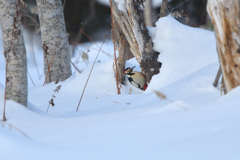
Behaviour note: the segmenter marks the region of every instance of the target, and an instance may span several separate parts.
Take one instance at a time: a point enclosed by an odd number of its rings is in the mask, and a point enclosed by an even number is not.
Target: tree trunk
[[[131,52],[139,63],[141,68],[143,72],[146,76],[147,81],[150,82],[152,76],[159,73],[159,70],[161,66],[161,63],[157,61],[157,60],[159,53],[154,51],[152,42],[150,36],[148,35],[148,31],[144,23],[142,13],[140,9],[141,1],[135,2],[132,0],[126,0],[126,6],[127,12],[125,12],[119,11],[116,2],[112,0],[113,13],[116,18],[116,21],[120,27],[122,32],[126,38],[129,45],[130,49]]]
[[[162,0],[161,8],[160,13],[160,18],[166,16],[166,12],[168,1],[169,0]]]
[[[66,30],[64,17],[63,12],[62,4],[61,0],[54,0],[50,1],[46,0],[37,0],[38,12],[40,23],[42,41],[44,53],[44,72],[47,76],[46,83],[54,82],[59,80],[63,81],[70,77],[72,73],[70,63],[70,50]]]
[[[117,46],[118,54],[117,62],[118,76],[118,81],[122,84],[124,84],[125,78],[124,72],[125,68],[125,64],[126,60],[128,60],[134,57],[131,52],[129,46],[128,42],[127,41],[125,36],[116,20],[116,18],[113,14],[113,25],[114,27],[112,31],[114,31],[115,41],[115,45]],[[113,39],[113,36],[112,37]]]
[[[21,18],[22,16],[19,11],[20,5],[18,0],[7,0],[3,1],[0,1],[0,14],[2,34],[4,49],[5,60],[6,68],[6,100],[12,100],[23,105],[27,107],[28,88],[27,71],[27,64],[26,51],[24,43],[22,27]]]
[[[240,0],[229,1],[227,0],[209,0],[207,7],[208,12],[212,20],[213,26],[214,24],[215,33],[217,41],[217,48],[223,76],[224,82],[226,88],[226,92],[230,91],[234,88],[240,85],[240,5]]]
[[[147,0],[145,1],[144,16],[146,26],[153,26],[153,18],[152,13],[153,9],[152,4],[152,0]]]

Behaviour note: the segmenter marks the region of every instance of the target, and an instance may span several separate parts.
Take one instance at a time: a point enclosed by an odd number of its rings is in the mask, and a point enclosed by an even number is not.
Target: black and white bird
[[[141,72],[134,71],[132,70],[136,67],[135,66],[131,68],[129,67],[125,69],[124,73],[127,77],[130,83],[134,86],[144,91],[146,90],[148,86],[145,75]]]

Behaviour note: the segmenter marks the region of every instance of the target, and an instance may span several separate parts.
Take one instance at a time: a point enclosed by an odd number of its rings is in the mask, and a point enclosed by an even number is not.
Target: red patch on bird
[[[148,86],[148,84],[146,83],[143,88],[144,92],[147,88]]]
[[[126,71],[124,71],[124,74],[126,74]]]

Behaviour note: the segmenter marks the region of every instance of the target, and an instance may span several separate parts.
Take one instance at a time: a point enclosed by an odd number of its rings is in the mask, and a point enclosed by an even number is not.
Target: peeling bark
[[[123,84],[124,84],[125,78],[124,72],[125,68],[126,56],[127,42],[123,34],[121,34],[119,38],[119,43],[118,56],[117,60],[118,70],[118,81]]]
[[[59,80],[63,81],[70,77],[72,73],[71,71],[70,60],[70,50],[66,30],[63,12],[62,4],[61,0],[37,0],[38,12],[40,22],[41,34],[42,41],[44,53],[44,71],[45,75],[49,75],[47,78],[46,83],[54,82]],[[50,66],[50,69],[49,74],[48,72]]]
[[[24,43],[22,27],[21,19],[22,15],[20,13],[20,5],[17,0],[7,0],[3,1],[0,1],[0,12],[1,26],[2,34],[4,49],[5,60],[6,70],[6,100],[12,100],[23,105],[27,107],[28,88],[27,71],[27,64],[26,51]]]
[[[222,71],[223,75],[224,82],[227,92],[231,91],[234,88],[240,85],[240,9],[239,4],[240,6],[240,0],[233,1],[221,0],[209,0],[207,7],[208,12],[212,20],[213,26],[214,24],[215,33],[217,41],[217,48]]]

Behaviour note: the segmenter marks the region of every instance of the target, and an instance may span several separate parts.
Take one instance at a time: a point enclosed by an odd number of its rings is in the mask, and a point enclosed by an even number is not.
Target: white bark
[[[0,14],[2,34],[3,41],[4,47],[5,62],[7,70],[6,73],[6,81],[7,79],[6,86],[6,100],[13,100],[27,107],[28,88],[27,73],[27,65],[26,50],[24,44],[23,33],[22,28],[21,17],[22,17],[19,11],[19,7],[18,0],[2,0],[0,3]]]
[[[213,26],[214,24],[215,33],[217,41],[217,46],[219,58],[221,64],[221,68],[223,75],[225,87],[227,92],[231,91],[234,88],[240,85],[240,9],[239,4],[240,6],[240,0],[208,0],[207,9],[210,16],[212,20]]]
[[[70,77],[72,73],[71,71],[70,60],[70,50],[66,30],[63,12],[62,4],[61,0],[37,0],[38,12],[40,23],[42,41],[44,53],[44,72],[46,76],[48,72],[47,80],[46,83],[54,82],[58,80],[63,81]],[[48,71],[50,65],[51,65],[50,70],[49,74]],[[52,65],[51,63],[52,60]]]

